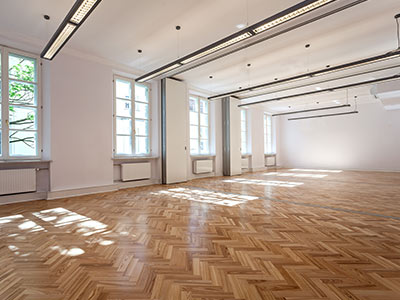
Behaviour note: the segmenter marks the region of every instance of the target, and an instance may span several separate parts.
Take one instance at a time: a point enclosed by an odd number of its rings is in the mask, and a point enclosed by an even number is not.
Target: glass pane
[[[200,133],[201,139],[208,139],[208,127],[200,127]]]
[[[209,144],[208,140],[201,140],[200,143],[200,154],[209,154]]]
[[[136,84],[135,87],[135,100],[137,101],[144,102],[148,102],[149,96],[148,98],[149,92],[149,90],[147,86]]]
[[[192,96],[189,100],[189,110],[192,112],[198,112],[198,103],[197,98],[192,98]]]
[[[9,140],[9,151],[11,156],[37,156],[37,132],[17,131],[10,131]]]
[[[246,118],[246,111],[245,110],[241,110],[241,119],[243,122]]]
[[[198,139],[190,139],[190,153],[193,154],[197,154],[199,153],[198,144]]]
[[[135,134],[137,135],[144,136],[148,136],[149,129],[148,128],[148,121],[146,120],[135,120]]]
[[[194,112],[190,112],[190,124],[193,125],[198,125],[198,113]]]
[[[247,146],[245,142],[242,142],[241,149],[242,154],[247,154]]]
[[[127,118],[117,117],[116,122],[116,129],[117,134],[131,135],[132,133],[132,120],[129,118]]]
[[[132,155],[132,140],[131,136],[117,136],[116,139],[116,153],[119,154],[128,155]]]
[[[11,129],[25,130],[29,129],[30,130],[36,130],[37,128],[37,121],[36,108],[23,107],[15,106],[9,106],[9,118],[10,122],[9,124]]]
[[[148,119],[149,117],[148,108],[148,104],[139,103],[135,103],[135,118]]]
[[[116,115],[118,116],[127,117],[131,117],[132,115],[132,105],[131,101],[121,100],[117,99],[116,102]]]
[[[131,101],[131,84],[129,81],[125,81],[120,79],[116,79],[116,97],[119,98],[126,99],[130,99]]]
[[[9,99],[10,103],[15,104],[32,105],[36,105],[36,98],[37,92],[36,85],[34,84],[21,83],[19,82],[11,81],[9,85]]]
[[[31,58],[18,55],[14,54],[10,54],[9,57],[9,78],[12,79],[16,79],[25,81],[36,82],[36,59]]]
[[[206,100],[200,100],[200,112],[204,114],[208,114],[208,101]]]
[[[245,132],[241,132],[241,140],[242,142],[246,142],[246,133]]]
[[[148,137],[136,137],[135,140],[135,153],[139,155],[144,154],[148,154],[149,152]]]
[[[195,126],[191,125],[190,128],[190,138],[193,139],[197,139],[198,137],[198,126]]]
[[[208,126],[208,115],[204,114],[200,114],[200,124],[204,126]]]

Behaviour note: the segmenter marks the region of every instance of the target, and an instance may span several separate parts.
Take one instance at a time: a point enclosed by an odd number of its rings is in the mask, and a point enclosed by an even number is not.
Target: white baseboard
[[[161,183],[159,179],[151,179],[147,180],[143,180],[137,181],[125,182],[119,181],[114,183],[114,185],[116,185],[118,189],[125,189],[137,187],[146,186],[157,184],[159,184]]]
[[[47,192],[35,192],[33,193],[26,193],[11,195],[5,195],[0,197],[0,205],[2,205],[18,203],[33,201],[38,200],[43,200],[47,198]]]
[[[52,191],[47,193],[47,200],[52,200],[64,198],[74,197],[93,194],[110,192],[117,191],[118,187],[114,184],[110,185],[94,187],[91,187],[75,189],[67,190],[56,191]]]

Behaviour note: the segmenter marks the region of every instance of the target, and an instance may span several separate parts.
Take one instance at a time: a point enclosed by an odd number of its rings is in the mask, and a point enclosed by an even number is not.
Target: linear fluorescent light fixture
[[[349,112],[338,113],[332,114],[316,115],[301,117],[293,118],[289,118],[288,121],[301,120],[306,119],[321,118],[326,117],[330,117],[344,115],[356,114],[360,112],[356,111],[351,111]]]
[[[223,93],[209,97],[210,100],[215,99],[221,98],[234,95],[256,90],[287,83],[304,79],[324,75],[335,72],[362,66],[379,62],[400,57],[400,49],[399,49],[383,54],[355,61],[332,67],[323,69],[290,77],[257,85],[251,86],[247,88],[239,89],[228,92]]]
[[[268,102],[277,101],[293,98],[307,96],[316,94],[321,93],[331,92],[339,90],[348,89],[366,85],[369,85],[380,82],[389,81],[395,80],[400,78],[400,74],[395,75],[367,81],[363,81],[355,83],[339,86],[332,87],[330,88],[295,94],[269,99],[256,101],[255,102],[245,103],[238,105],[238,107],[254,105]]]
[[[48,60],[52,60],[68,41],[76,31],[93,11],[96,7],[102,0],[77,0],[71,9],[68,13],[66,17],[56,31],[42,52],[41,57]]]
[[[262,33],[279,25],[303,15],[328,4],[339,0],[305,0],[275,15],[241,30],[240,31],[225,38],[187,55],[182,58],[153,71],[143,75],[136,80],[139,82],[143,82],[161,75],[170,71],[169,67],[176,64],[180,64],[180,66],[191,63],[197,60],[233,45],[248,39],[260,33]],[[361,0],[357,2],[363,2],[367,0]]]
[[[327,107],[311,109],[304,110],[298,111],[285,112],[285,113],[272,114],[272,117],[287,115],[293,114],[304,113],[317,111],[326,110],[342,108],[347,107],[351,107],[351,105],[350,104],[346,104],[344,105],[340,105]]]

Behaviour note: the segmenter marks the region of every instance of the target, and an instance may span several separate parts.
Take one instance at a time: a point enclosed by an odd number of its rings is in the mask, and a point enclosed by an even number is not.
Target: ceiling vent
[[[372,87],[371,92],[374,96],[380,100],[385,110],[399,110],[400,108],[400,80],[396,80],[396,81],[385,82],[379,83]]]

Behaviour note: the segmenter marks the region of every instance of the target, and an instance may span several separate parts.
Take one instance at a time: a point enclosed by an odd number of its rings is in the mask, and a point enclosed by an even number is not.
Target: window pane
[[[12,79],[16,79],[25,81],[36,82],[36,59],[26,57],[14,54],[10,54],[9,57],[9,78]]]
[[[190,139],[190,153],[193,154],[197,154],[199,153],[198,144],[198,139]]]
[[[9,141],[9,151],[11,156],[37,156],[37,132],[18,131],[14,131],[10,130]]]
[[[131,101],[117,99],[116,102],[116,107],[117,105],[116,111],[116,115],[118,116],[127,117],[131,117],[132,115],[132,105]]]
[[[200,153],[203,154],[209,154],[209,141],[207,140],[201,140],[200,143]]]
[[[208,139],[208,127],[200,127],[200,135],[201,139]]]
[[[200,114],[200,124],[203,126],[208,126],[208,115],[204,114]]]
[[[37,128],[37,120],[36,109],[34,108],[14,106],[9,106],[9,113],[10,127],[11,129],[26,130],[36,130]]]
[[[117,136],[116,139],[116,153],[118,154],[131,155],[132,153],[132,140],[131,136]]]
[[[192,96],[189,101],[189,110],[192,112],[198,112],[198,102],[196,98],[192,98]]]
[[[190,124],[193,125],[198,125],[198,113],[192,112],[190,112]]]
[[[126,99],[130,99],[131,101],[131,84],[129,81],[125,81],[120,79],[116,79],[116,97],[119,98]]]
[[[36,105],[36,98],[37,92],[36,85],[32,84],[23,83],[12,81],[10,81],[9,88],[9,99],[10,103],[14,104],[31,105]]]
[[[208,114],[208,101],[206,100],[201,100],[200,103],[200,113],[207,114]]]
[[[137,135],[144,136],[148,136],[149,129],[148,128],[148,121],[146,120],[135,120],[135,134]]]
[[[116,122],[116,130],[117,134],[131,135],[132,133],[132,122],[130,118],[125,118],[117,117]]]
[[[135,100],[137,101],[144,102],[148,102],[148,98],[149,90],[147,86],[136,84],[135,87]]]
[[[136,154],[140,155],[141,154],[148,154],[149,152],[148,141],[148,137],[136,137],[135,140],[135,150]]]
[[[139,103],[135,103],[135,118],[148,119],[148,104]]]
[[[193,139],[197,139],[198,137],[198,126],[195,126],[191,125],[190,128],[190,138]]]
[[[245,142],[242,142],[241,148],[242,154],[247,154],[247,146]]]

